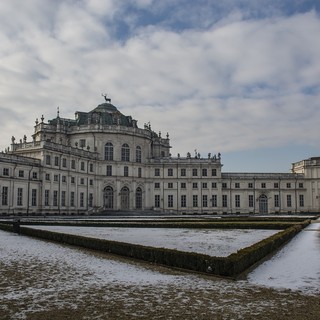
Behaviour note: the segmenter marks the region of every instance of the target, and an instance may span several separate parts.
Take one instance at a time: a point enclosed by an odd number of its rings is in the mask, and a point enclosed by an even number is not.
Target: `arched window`
[[[136,209],[142,209],[142,191],[140,187],[139,186],[136,190]]]
[[[107,144],[106,142],[105,149],[105,160],[113,160],[113,144],[109,142]]]
[[[104,189],[104,205],[106,209],[113,209],[114,197],[114,195],[113,188],[109,186]]]
[[[141,148],[142,147],[138,146],[136,148],[136,162],[141,163]]]
[[[268,197],[264,194],[263,194],[259,196],[259,213],[264,214],[268,213]]]
[[[121,208],[122,210],[126,210],[129,209],[129,198],[130,192],[128,188],[127,187],[123,187],[121,190],[120,194]]]
[[[130,149],[128,145],[128,143],[127,145],[126,143],[122,145],[121,152],[121,161],[125,161],[129,162],[130,160]]]

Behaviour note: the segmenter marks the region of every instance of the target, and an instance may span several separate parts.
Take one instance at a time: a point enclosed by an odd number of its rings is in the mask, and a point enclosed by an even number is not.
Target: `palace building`
[[[19,142],[12,136],[11,147],[0,155],[0,215],[86,215],[125,211],[146,211],[188,214],[254,214],[320,212],[320,157],[311,158],[292,164],[291,173],[222,173],[221,155],[209,155],[204,159],[198,154],[172,157],[170,153],[170,140],[168,134],[164,137],[152,130],[150,124],[145,124],[143,128],[139,128],[136,121],[130,116],[124,116],[105,96],[105,102],[88,112],[75,112],[75,119],[60,118],[58,110],[57,117],[45,123],[43,115],[40,121],[36,120],[32,141],[27,141],[26,135]]]

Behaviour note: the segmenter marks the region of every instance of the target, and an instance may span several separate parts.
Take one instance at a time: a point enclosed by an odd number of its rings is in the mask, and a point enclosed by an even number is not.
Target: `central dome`
[[[114,113],[119,112],[117,108],[113,105],[110,103],[101,103],[103,104],[99,104],[94,110],[91,111],[94,112],[110,113]]]

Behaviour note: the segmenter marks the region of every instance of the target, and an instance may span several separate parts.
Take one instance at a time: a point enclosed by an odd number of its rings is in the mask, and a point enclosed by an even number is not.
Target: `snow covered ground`
[[[267,230],[215,229],[194,229],[160,228],[121,228],[99,227],[51,226],[31,226],[35,228],[46,230],[97,238],[137,244],[148,246],[161,247],[183,251],[201,253],[213,256],[227,256],[243,248],[251,245],[280,231],[278,230]]]
[[[290,319],[319,319],[320,303],[318,297],[320,293],[320,223],[315,223],[303,231],[270,260],[260,265],[257,269],[250,273],[247,280],[234,281],[184,272],[123,258],[22,236],[0,230],[0,319],[125,319]],[[219,241],[237,242],[242,236],[237,233],[237,237],[218,236]],[[194,239],[201,238],[201,233],[195,233]],[[275,290],[269,289],[268,286],[278,288]],[[202,243],[208,234],[204,233]],[[99,227],[98,233],[103,232]]]
[[[152,246],[162,247],[207,254],[214,256],[226,256],[242,248],[250,245],[270,236],[279,231],[273,230],[245,230],[188,229],[148,228],[120,228],[88,227],[48,226],[32,226],[35,228],[80,235],[97,238],[106,239]],[[250,283],[273,288],[280,288],[301,291],[307,294],[320,294],[320,219],[317,223],[313,223],[301,232],[281,250],[269,260],[260,265],[248,275],[247,281]]]
[[[289,288],[292,290],[299,290],[308,293],[320,294],[320,219],[317,223],[313,223],[301,232],[293,239],[281,250],[269,260],[263,263],[248,275],[248,282],[275,288]]]
[[[17,235],[0,230],[0,319],[132,319],[254,319],[302,319],[308,311],[308,320],[318,319],[320,308],[316,297],[303,295],[289,291],[276,291],[264,288],[246,281],[235,281],[177,271],[150,264],[134,261],[114,256]]]

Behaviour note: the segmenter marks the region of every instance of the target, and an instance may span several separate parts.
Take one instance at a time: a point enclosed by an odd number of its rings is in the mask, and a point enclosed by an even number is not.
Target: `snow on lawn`
[[[293,290],[299,290],[308,293],[320,294],[320,219],[317,223],[313,223],[301,232],[293,239],[281,250],[269,260],[263,263],[247,276],[250,283],[276,288],[289,288]]]
[[[218,256],[222,257],[227,256],[242,248],[249,246],[280,231],[278,230],[269,230],[217,229],[187,229],[165,228],[120,228],[98,227],[50,226],[31,226],[35,228],[70,234],[82,235],[83,236],[117,241],[138,244],[146,246],[161,247],[183,251],[200,253],[212,256]]]
[[[191,311],[200,312],[204,308],[209,312],[228,309],[233,314],[251,312],[246,305],[237,304],[233,305],[237,300],[247,296],[247,290],[255,292],[260,290],[253,286],[248,286],[244,283],[237,283],[226,280],[205,279],[198,276],[162,268],[161,272],[156,270],[156,266],[142,264],[112,256],[84,250],[5,232],[0,230],[0,319],[7,319],[27,319],[30,312],[66,308],[75,308],[90,299],[92,304],[101,292],[105,304],[111,307],[120,303],[119,312],[123,309],[134,310],[140,314],[154,311],[155,302],[163,308],[171,303],[177,309],[170,312],[180,312],[179,307],[193,292],[200,300],[193,300]],[[266,306],[257,301],[253,303],[254,310],[273,307],[276,302],[272,297]],[[212,301],[212,295],[216,293],[220,296],[226,294],[223,300]],[[136,308],[137,303],[145,305],[140,309]],[[228,292],[234,292],[234,296],[230,296]],[[176,318],[173,313],[170,319]]]

